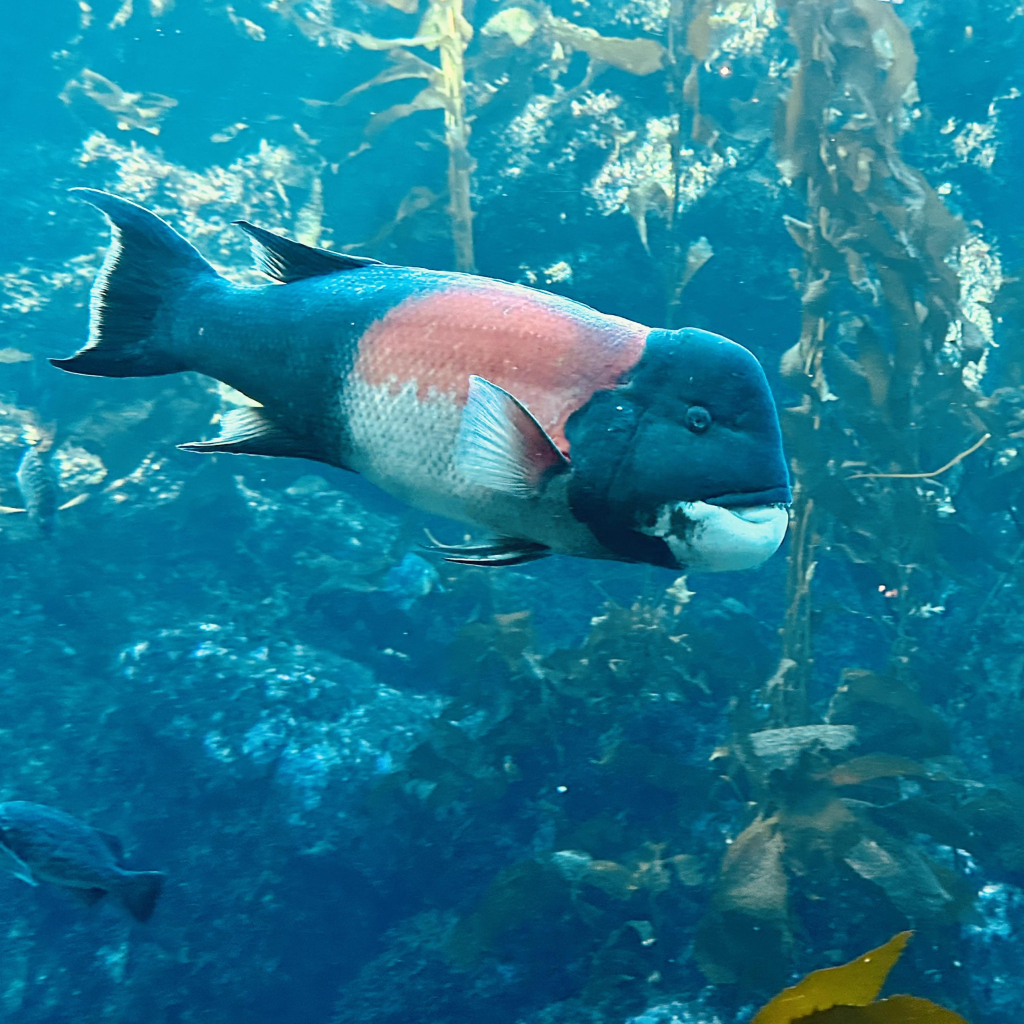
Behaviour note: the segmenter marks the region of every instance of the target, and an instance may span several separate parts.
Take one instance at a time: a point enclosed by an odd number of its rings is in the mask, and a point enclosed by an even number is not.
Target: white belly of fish
[[[350,467],[390,494],[422,510],[482,527],[498,535],[537,541],[563,553],[599,556],[600,549],[589,530],[570,515],[563,487],[550,489],[552,493],[538,499],[524,500],[473,485],[459,472],[454,458],[463,409],[453,396],[432,390],[421,401],[414,381],[401,385],[371,385],[354,375],[346,385],[342,399],[351,448],[348,460]]]

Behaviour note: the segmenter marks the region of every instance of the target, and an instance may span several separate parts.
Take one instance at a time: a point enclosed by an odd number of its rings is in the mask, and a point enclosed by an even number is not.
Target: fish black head
[[[730,340],[690,327],[679,331],[653,330],[648,336],[644,353],[619,386],[598,392],[569,418],[566,429],[574,472],[568,490],[573,513],[615,557],[678,568],[711,571],[749,568],[760,564],[778,549],[785,535],[791,493],[777,410],[764,372],[751,352]]]

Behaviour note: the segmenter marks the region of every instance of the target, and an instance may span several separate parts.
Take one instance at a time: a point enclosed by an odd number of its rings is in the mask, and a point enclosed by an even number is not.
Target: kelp
[[[97,72],[85,67],[79,75],[66,83],[59,97],[66,104],[71,104],[77,96],[83,95],[112,114],[119,130],[139,129],[153,135],[159,134],[161,121],[168,111],[178,104],[176,99],[157,93],[139,93],[127,91]]]
[[[486,22],[481,31],[482,35],[494,38],[506,36],[515,47],[538,46],[549,51],[556,44],[565,51],[580,51],[586,54],[596,66],[591,68],[590,79],[594,79],[604,65],[640,76],[647,76],[662,69],[666,59],[666,49],[654,39],[642,38],[628,39],[602,35],[593,29],[577,25],[564,18],[554,15],[548,5],[534,1],[529,5],[505,7]]]
[[[751,731],[745,714],[738,714],[732,744],[716,753],[715,763],[733,792],[749,802],[752,819],[727,847],[713,885],[711,906],[698,931],[695,951],[700,967],[712,982],[770,984],[787,973],[794,934],[803,928],[800,908],[834,890],[834,881],[849,892],[858,878],[874,886],[894,913],[912,921],[938,923],[962,919],[973,902],[974,886],[958,868],[954,850],[970,850],[974,856],[996,862],[1016,847],[1002,842],[1007,804],[986,786],[966,778],[962,768],[949,758],[949,731],[940,717],[900,680],[862,672],[845,672],[831,703],[825,724]],[[983,832],[976,828],[981,803],[1004,808]],[[944,847],[947,853],[937,860],[935,851]]]
[[[675,611],[686,588],[676,585],[658,601],[626,607],[609,603],[594,619],[584,640],[572,646],[543,652],[527,613],[500,614],[465,625],[448,649],[446,680],[453,693],[428,734],[401,769],[384,779],[373,798],[377,812],[409,822],[421,815],[443,819],[467,807],[486,817],[489,806],[500,821],[512,804],[521,810],[537,801],[553,824],[550,852],[525,852],[491,880],[480,879],[463,903],[447,947],[451,963],[460,970],[474,970],[485,958],[523,957],[554,934],[566,955],[580,958],[579,993],[586,1003],[623,1012],[641,1008],[657,976],[670,971],[673,945],[685,941],[697,892],[704,883],[704,859],[695,850],[687,822],[706,800],[713,778],[705,769],[681,763],[670,733],[656,740],[636,723],[679,714],[705,715],[709,692]],[[593,808],[597,792],[608,795],[598,811]]]
[[[472,173],[475,165],[469,151],[470,119],[467,114],[465,53],[474,31],[463,13],[463,0],[430,0],[413,36],[406,38],[381,38],[368,33],[350,31],[334,24],[330,5],[313,13],[291,0],[276,0],[271,7],[316,43],[344,49],[354,45],[367,50],[388,51],[389,65],[376,75],[352,89],[332,103],[308,99],[312,107],[344,106],[359,94],[382,85],[404,80],[421,79],[426,83],[410,101],[395,104],[371,116],[365,125],[363,143],[349,155],[353,156],[370,147],[375,137],[389,126],[416,113],[439,110],[444,114],[444,142],[448,157],[447,172],[449,211],[456,269],[471,272],[475,269],[472,228]],[[398,3],[390,5],[405,13],[414,14],[418,8],[416,3]],[[410,51],[419,48],[438,55],[436,64]]]
[[[925,600],[917,585],[943,565],[950,493],[941,479],[986,432],[972,389],[985,341],[960,306],[961,285],[952,259],[966,239],[966,230],[919,171],[908,165],[898,150],[908,105],[916,102],[916,59],[909,31],[891,7],[868,0],[786,0],[781,4],[800,60],[776,126],[779,169],[807,198],[807,219],[786,218],[786,228],[802,254],[800,338],[782,358],[781,374],[803,395],[800,404],[785,411],[784,424],[795,477],[787,610],[782,655],[788,663],[776,715],[779,724],[799,724],[808,713],[804,694],[811,662],[811,585],[822,543],[858,565],[871,566],[889,603],[894,664],[905,665],[910,646],[909,623]]]
[[[788,1024],[800,1020],[821,1024],[954,1024],[967,1024],[959,1015],[926,999],[903,995],[878,1000],[878,996],[890,972],[901,956],[911,936],[912,932],[901,932],[883,945],[844,965],[815,971],[793,986],[784,990],[757,1013],[750,1024]]]

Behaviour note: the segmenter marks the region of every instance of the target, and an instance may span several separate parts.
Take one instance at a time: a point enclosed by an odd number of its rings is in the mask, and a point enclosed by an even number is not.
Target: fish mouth
[[[644,533],[661,539],[667,546],[680,569],[711,572],[731,571],[755,568],[774,554],[782,544],[789,522],[788,504],[781,502],[730,507],[706,501],[671,503],[660,507],[654,524],[643,529]]]
[[[792,501],[792,493],[789,485],[785,484],[756,491],[746,492],[736,492],[713,497],[706,497],[701,500],[707,504],[736,510],[748,507],[756,507],[778,505],[789,505]]]

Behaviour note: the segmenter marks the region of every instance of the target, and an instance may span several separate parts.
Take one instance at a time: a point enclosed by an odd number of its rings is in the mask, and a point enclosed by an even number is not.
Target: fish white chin
[[[665,541],[680,567],[694,571],[717,572],[749,569],[760,565],[778,550],[785,536],[789,520],[787,507],[779,505],[768,505],[728,508],[697,501],[675,503],[663,506],[654,525],[642,531]]]

